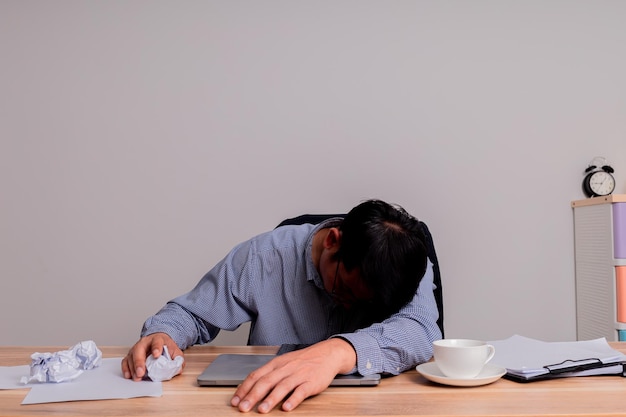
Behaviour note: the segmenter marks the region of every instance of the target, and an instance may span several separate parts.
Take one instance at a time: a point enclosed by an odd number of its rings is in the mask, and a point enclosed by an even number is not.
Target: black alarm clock
[[[588,197],[606,196],[612,194],[615,189],[615,180],[612,174],[615,170],[610,166],[609,166],[605,158],[596,156],[585,170],[585,175],[582,186],[584,194]]]

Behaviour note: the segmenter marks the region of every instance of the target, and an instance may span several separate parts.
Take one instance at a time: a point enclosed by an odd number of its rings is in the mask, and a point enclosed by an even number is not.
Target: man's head
[[[378,200],[368,200],[355,207],[348,213],[339,227],[341,233],[340,246],[335,256],[343,265],[348,273],[358,272],[361,279],[372,295],[371,306],[378,318],[385,318],[395,313],[412,299],[425,272],[427,261],[427,252],[424,235],[418,220],[406,212],[403,208]]]

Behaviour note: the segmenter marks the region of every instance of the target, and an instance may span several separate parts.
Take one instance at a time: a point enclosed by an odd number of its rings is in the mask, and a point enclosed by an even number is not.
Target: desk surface
[[[566,415],[601,416],[626,415],[626,378],[614,376],[568,378],[522,384],[503,379],[489,385],[468,388],[443,386],[429,382],[413,370],[395,377],[385,378],[378,387],[331,387],[316,397],[310,398],[289,414],[295,416],[349,416],[372,415],[397,416],[542,416]],[[0,390],[0,416],[208,416],[242,416],[228,404],[235,389],[199,387],[196,383],[196,376],[220,353],[274,353],[276,348],[269,347],[234,347],[196,346],[187,350],[185,355],[187,363],[184,373],[163,384],[163,396],[156,398],[140,398],[116,400],[20,405],[26,394],[25,390]],[[32,352],[59,351],[67,347],[0,347],[0,367],[29,364]],[[128,351],[128,347],[101,347],[104,357],[122,357]],[[626,353],[626,342],[610,343],[615,348]],[[272,414],[286,415],[281,410],[275,409]]]

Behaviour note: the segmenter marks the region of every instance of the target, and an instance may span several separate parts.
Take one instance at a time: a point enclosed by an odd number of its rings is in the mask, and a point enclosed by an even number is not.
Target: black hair
[[[364,283],[375,294],[370,304],[370,314],[381,320],[395,313],[412,300],[426,269],[427,261],[427,252],[424,235],[419,221],[399,206],[373,199],[364,202],[355,207],[348,213],[339,227],[342,234],[340,249],[336,255],[348,271],[357,268]]]

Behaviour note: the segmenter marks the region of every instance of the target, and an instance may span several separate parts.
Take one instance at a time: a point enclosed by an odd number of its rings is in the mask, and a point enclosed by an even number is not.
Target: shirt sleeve
[[[427,271],[421,281],[413,300],[397,313],[380,323],[376,323],[366,328],[350,333],[335,335],[349,342],[355,350],[357,355],[356,371],[363,375],[378,373],[384,373],[396,375],[430,359],[432,355],[432,342],[441,338],[441,333],[437,324],[438,312],[433,290],[434,286],[432,265],[429,260]]]
[[[251,272],[250,264],[253,258],[253,241],[248,241],[237,246],[221,261],[205,275],[191,291],[170,301],[157,313],[148,319],[144,324],[141,334],[143,336],[158,332],[167,333],[177,344],[183,350],[192,345],[207,343],[214,339],[221,329],[234,330],[243,323],[251,320],[253,315],[247,307],[248,303],[248,285]]]

